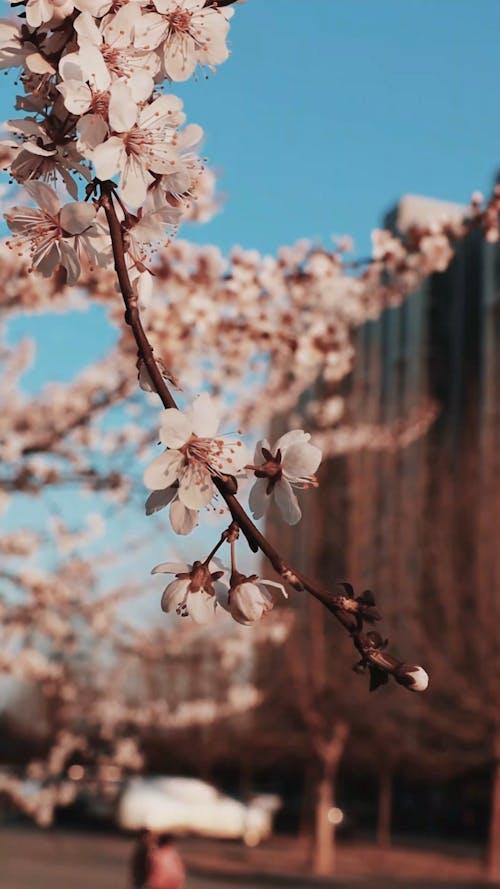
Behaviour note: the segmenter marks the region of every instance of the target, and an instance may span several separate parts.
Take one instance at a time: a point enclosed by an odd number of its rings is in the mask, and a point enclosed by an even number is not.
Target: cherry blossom
[[[181,209],[164,204],[158,208],[144,212],[140,209],[135,218],[127,223],[126,229],[125,246],[130,269],[137,268],[139,272],[143,272],[145,265],[151,258],[152,254],[159,242],[164,242],[167,234],[173,235],[182,217]]]
[[[227,607],[234,620],[243,625],[248,626],[259,620],[274,607],[275,599],[273,594],[267,587],[277,588],[286,598],[287,594],[282,584],[271,580],[259,579],[257,575],[244,576],[238,572],[233,572],[227,598]]]
[[[149,190],[148,197],[156,207],[164,207],[166,198],[172,203],[182,208],[183,213],[187,212],[193,203],[198,201],[198,192],[207,186],[201,180],[204,171],[196,152],[203,138],[203,129],[195,124],[190,124],[179,133],[176,140],[176,146],[179,153],[177,165],[172,172],[161,175]]]
[[[33,28],[37,28],[44,23],[55,22],[59,22],[67,17],[73,11],[74,5],[73,0],[28,0],[26,7],[26,19],[29,25]]]
[[[13,21],[5,19],[0,19],[0,70],[12,67],[24,67],[33,74],[54,74],[55,70],[51,63],[38,51],[34,43],[26,40],[20,25]]]
[[[14,155],[10,163],[10,171],[19,183],[26,183],[32,180],[42,180],[56,184],[58,178],[62,179],[70,195],[75,199],[79,196],[76,181],[77,175],[88,180],[90,176],[88,168],[84,165],[74,137],[62,137],[60,142],[55,142],[53,136],[47,132],[48,121],[41,123],[30,117],[8,121],[7,127],[14,135],[16,140],[5,143],[13,149]],[[52,127],[55,121],[50,121]]]
[[[211,501],[216,492],[212,479],[213,475],[236,475],[247,463],[247,451],[242,442],[230,436],[217,436],[221,415],[220,406],[206,393],[202,393],[185,412],[172,408],[164,411],[160,429],[160,441],[166,446],[166,450],[152,461],[144,472],[144,483],[150,490],[157,491],[166,489],[178,482],[178,500],[190,510],[199,510]]]
[[[108,115],[112,136],[94,149],[92,159],[98,179],[107,180],[119,173],[119,191],[125,201],[136,208],[146,199],[148,186],[155,180],[153,174],[174,173],[180,164],[179,156],[175,143],[175,130],[184,120],[181,101],[173,96],[162,95],[141,111],[134,102],[129,88],[124,83],[115,83],[111,89]]]
[[[85,248],[93,234],[97,234],[95,229],[96,211],[93,205],[81,202],[71,202],[62,207],[54,191],[48,186],[40,182],[26,184],[26,189],[30,195],[39,205],[40,209],[16,207],[6,214],[7,223],[14,234],[11,244],[28,250],[33,266],[45,276],[50,276],[60,265],[66,270],[68,285],[76,283],[80,274],[79,251]]]
[[[211,561],[209,565],[196,561],[192,564],[165,562],[152,569],[152,574],[163,573],[175,574],[176,580],[172,581],[165,589],[162,597],[161,606],[165,612],[175,611],[178,616],[189,617],[196,623],[206,623],[214,617],[217,603],[216,593],[221,591],[221,585],[216,583],[225,572],[221,570],[214,570],[217,564]]]
[[[64,81],[86,82],[99,91],[107,90],[115,80],[125,79],[132,91],[138,90],[137,99],[145,99],[151,94],[153,87],[153,78],[159,67],[159,61],[154,53],[137,50],[133,46],[133,34],[141,17],[140,3],[131,2],[121,7],[116,13],[102,18],[98,26],[89,11],[82,12],[75,20],[74,24],[79,48],[77,52],[68,54],[62,58],[59,70]]]
[[[185,81],[194,73],[197,64],[212,67],[225,61],[229,54],[225,43],[229,25],[229,19],[233,12],[230,8],[220,9],[205,5],[205,0],[154,0],[154,5],[157,11],[144,14],[137,25],[135,33],[135,46],[144,49],[160,49],[165,74],[171,81]]]
[[[255,518],[259,518],[264,514],[269,498],[273,497],[285,520],[292,525],[300,521],[301,511],[293,487],[302,489],[318,485],[315,473],[320,463],[322,455],[320,449],[309,443],[311,435],[301,430],[292,430],[280,437],[272,449],[266,439],[259,441],[255,449],[254,463],[250,468],[254,470],[257,479],[250,493],[249,504]]]

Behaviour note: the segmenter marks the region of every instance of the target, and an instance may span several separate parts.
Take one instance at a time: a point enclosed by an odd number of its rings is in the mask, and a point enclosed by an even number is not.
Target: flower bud
[[[414,692],[422,692],[427,689],[429,682],[429,677],[426,671],[420,665],[410,665],[404,664],[393,674],[396,681],[410,690]]]
[[[274,602],[273,596],[263,585],[255,583],[250,580],[244,580],[231,587],[229,594],[229,609],[232,616],[236,621],[244,625],[248,625],[259,619],[273,608]]]

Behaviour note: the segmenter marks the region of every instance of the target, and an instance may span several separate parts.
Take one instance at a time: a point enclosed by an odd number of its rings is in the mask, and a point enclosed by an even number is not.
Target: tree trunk
[[[494,743],[494,761],[492,778],[491,801],[489,828],[489,834],[487,858],[487,867],[488,879],[492,882],[500,882],[500,733],[497,729],[497,733]]]
[[[393,781],[393,772],[391,766],[383,766],[380,772],[379,782],[378,806],[376,839],[378,846],[384,848],[389,848],[391,844],[392,797]]]
[[[334,783],[345,746],[349,730],[348,726],[344,723],[336,723],[331,738],[317,747],[320,754],[321,771],[316,790],[315,807],[315,815],[312,868],[314,874],[328,876],[334,873],[336,865],[335,825],[329,819],[330,810],[334,808]]]
[[[325,769],[318,782],[315,809],[315,815],[313,857],[313,873],[319,875],[330,875],[334,872],[336,862],[335,829],[328,819],[328,814],[334,803],[333,786],[333,775],[331,769]]]
[[[304,778],[302,796],[302,801],[298,829],[298,836],[304,839],[309,839],[313,834],[313,816],[315,813],[316,804],[315,793],[315,773],[314,762],[312,759],[308,759],[305,764],[304,769]]]

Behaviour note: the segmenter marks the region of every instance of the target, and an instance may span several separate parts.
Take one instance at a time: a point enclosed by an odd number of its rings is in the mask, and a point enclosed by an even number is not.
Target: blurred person
[[[164,833],[159,836],[155,846],[150,847],[148,861],[149,865],[146,885],[148,889],[183,889],[185,881],[185,869],[181,858],[174,844],[174,837],[170,834]]]
[[[131,857],[130,865],[132,889],[146,889],[148,883],[148,879],[150,867],[150,855],[153,844],[153,837],[149,829],[143,828],[139,832]]]

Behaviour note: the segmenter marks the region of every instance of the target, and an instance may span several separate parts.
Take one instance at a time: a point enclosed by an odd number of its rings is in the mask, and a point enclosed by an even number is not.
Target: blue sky
[[[183,236],[227,250],[235,243],[269,252],[304,236],[327,243],[332,234],[354,235],[359,255],[369,248],[369,234],[400,195],[411,191],[465,203],[474,189],[489,191],[500,160],[499,68],[500,4],[489,0],[293,0],[250,0],[236,9],[231,30],[232,57],[212,76],[174,87],[184,101],[188,119],[201,124],[207,132],[204,149],[211,165],[221,173],[220,185],[227,198],[223,212],[207,226],[184,229]],[[11,342],[26,333],[37,337],[39,357],[25,384],[32,392],[49,379],[69,379],[86,363],[103,354],[114,335],[98,308],[84,317],[20,318],[9,330]],[[0,110],[3,119],[12,116],[10,81],[2,80]]]

